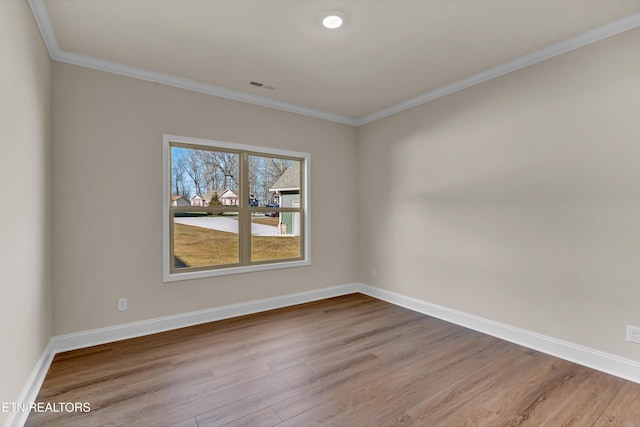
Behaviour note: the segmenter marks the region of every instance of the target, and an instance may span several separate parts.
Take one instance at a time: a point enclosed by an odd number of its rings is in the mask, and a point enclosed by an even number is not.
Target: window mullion
[[[240,176],[238,201],[240,209],[239,222],[239,239],[240,261],[241,265],[249,265],[251,262],[251,213],[248,206],[249,194],[249,167],[248,154],[244,152],[240,154],[240,163],[239,168]]]

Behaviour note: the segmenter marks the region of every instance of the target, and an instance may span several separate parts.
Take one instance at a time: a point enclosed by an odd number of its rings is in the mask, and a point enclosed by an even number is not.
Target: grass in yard
[[[273,226],[277,227],[279,222],[279,218],[277,217],[252,217],[252,223]]]
[[[174,223],[174,256],[184,263],[188,267],[193,267],[232,264],[239,262],[238,251],[238,234]]]
[[[233,264],[238,263],[238,234],[175,223],[174,228],[174,254],[186,267],[194,267]],[[263,236],[252,236],[252,261],[262,261],[300,257],[300,237]],[[277,225],[277,218],[263,218],[267,219],[275,219]]]
[[[291,258],[296,258],[300,256],[300,236],[252,236],[252,261],[261,261]]]

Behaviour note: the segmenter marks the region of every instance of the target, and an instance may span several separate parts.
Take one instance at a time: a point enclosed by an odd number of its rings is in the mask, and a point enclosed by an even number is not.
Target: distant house
[[[201,206],[205,207],[209,205],[213,197],[217,192],[218,196],[218,199],[223,206],[238,206],[238,195],[232,190],[227,189],[225,190],[208,192],[201,195],[195,195],[191,200],[191,206]]]
[[[208,192],[201,195],[201,196],[203,200],[203,206],[209,206],[213,197],[214,194],[219,192],[215,191],[211,191],[213,192]]]
[[[196,194],[196,195],[192,197],[190,202],[191,206],[197,206],[199,207],[208,205],[208,200],[206,203],[202,196]]]
[[[237,206],[239,197],[238,196],[234,191],[227,189],[219,193],[219,199],[225,207],[226,206]]]
[[[274,193],[273,199],[278,201],[280,207],[300,207],[300,162],[294,161],[283,174],[273,185],[268,191]],[[281,212],[279,216],[279,234],[300,235],[300,214],[292,212]]]
[[[189,201],[182,196],[176,195],[172,195],[171,198],[171,206],[191,206],[191,205],[190,201]]]

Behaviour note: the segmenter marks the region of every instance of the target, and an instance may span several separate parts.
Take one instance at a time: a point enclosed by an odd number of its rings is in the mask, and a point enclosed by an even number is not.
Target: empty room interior
[[[0,180],[5,186],[0,226],[3,345],[0,360],[0,423],[9,426],[285,426],[640,425],[640,2],[636,0],[475,1],[349,0],[0,0],[0,83],[2,90]]]

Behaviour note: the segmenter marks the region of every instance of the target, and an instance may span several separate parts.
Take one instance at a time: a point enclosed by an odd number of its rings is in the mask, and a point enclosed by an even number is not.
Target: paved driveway
[[[175,217],[174,219],[175,223],[186,225],[218,230],[227,232],[238,233],[238,221],[234,219],[222,217],[210,216],[205,216],[201,217]],[[278,229],[274,226],[252,223],[252,235],[267,236],[278,236]]]

